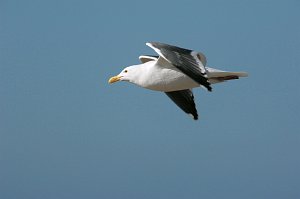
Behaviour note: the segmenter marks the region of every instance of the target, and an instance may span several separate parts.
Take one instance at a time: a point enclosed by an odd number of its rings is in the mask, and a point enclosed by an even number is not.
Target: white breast
[[[139,85],[145,88],[153,90],[167,92],[171,91],[188,89],[196,87],[199,87],[199,84],[184,74],[176,68],[175,67],[171,65],[167,67],[165,65],[163,66],[158,65],[151,63],[153,64],[145,64],[144,67],[145,67]]]

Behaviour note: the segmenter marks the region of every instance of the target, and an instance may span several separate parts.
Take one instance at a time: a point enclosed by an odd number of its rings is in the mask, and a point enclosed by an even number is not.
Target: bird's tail
[[[215,84],[213,83],[218,83],[223,82],[228,80],[239,79],[241,77],[247,77],[248,75],[248,73],[244,72],[236,72],[224,71],[208,67],[206,67],[207,71],[207,76],[210,83]]]

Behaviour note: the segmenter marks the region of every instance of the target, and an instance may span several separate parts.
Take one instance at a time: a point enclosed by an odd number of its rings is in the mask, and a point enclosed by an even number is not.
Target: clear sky
[[[165,1],[158,0],[146,1],[103,1],[55,0],[47,1],[29,0],[25,1],[1,0],[0,6],[0,199],[36,199],[95,198],[116,199],[123,198],[138,199],[167,198],[213,199],[217,198],[244,199],[286,198],[293,199],[300,198],[300,130],[299,126],[300,110],[299,76],[300,72],[300,2],[296,0],[269,1],[243,0],[213,1],[209,0]],[[193,89],[200,118],[195,122],[180,110],[165,94],[148,90],[123,82],[110,85],[106,82],[110,76],[118,74],[125,66],[139,63],[138,55],[156,53],[144,44],[148,41],[159,41],[203,52],[207,56],[208,65],[219,69],[248,72],[250,77],[213,86],[212,94],[203,89]]]

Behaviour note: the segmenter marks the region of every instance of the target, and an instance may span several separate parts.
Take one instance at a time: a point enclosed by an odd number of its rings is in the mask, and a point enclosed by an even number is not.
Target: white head
[[[137,83],[137,82],[139,79],[139,73],[140,65],[135,65],[124,68],[118,75],[117,75],[110,78],[108,82],[110,83],[114,83],[120,81],[127,81],[133,83]]]

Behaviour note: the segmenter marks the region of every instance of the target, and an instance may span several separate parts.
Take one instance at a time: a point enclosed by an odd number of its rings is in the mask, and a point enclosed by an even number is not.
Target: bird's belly
[[[155,76],[156,72],[153,76],[153,81],[150,81],[148,85],[144,88],[147,88],[153,90],[167,92],[179,90],[189,89],[197,87],[199,87],[199,84],[193,80],[191,78],[180,72],[175,70],[167,70],[165,71],[161,71],[160,75],[159,76]]]

